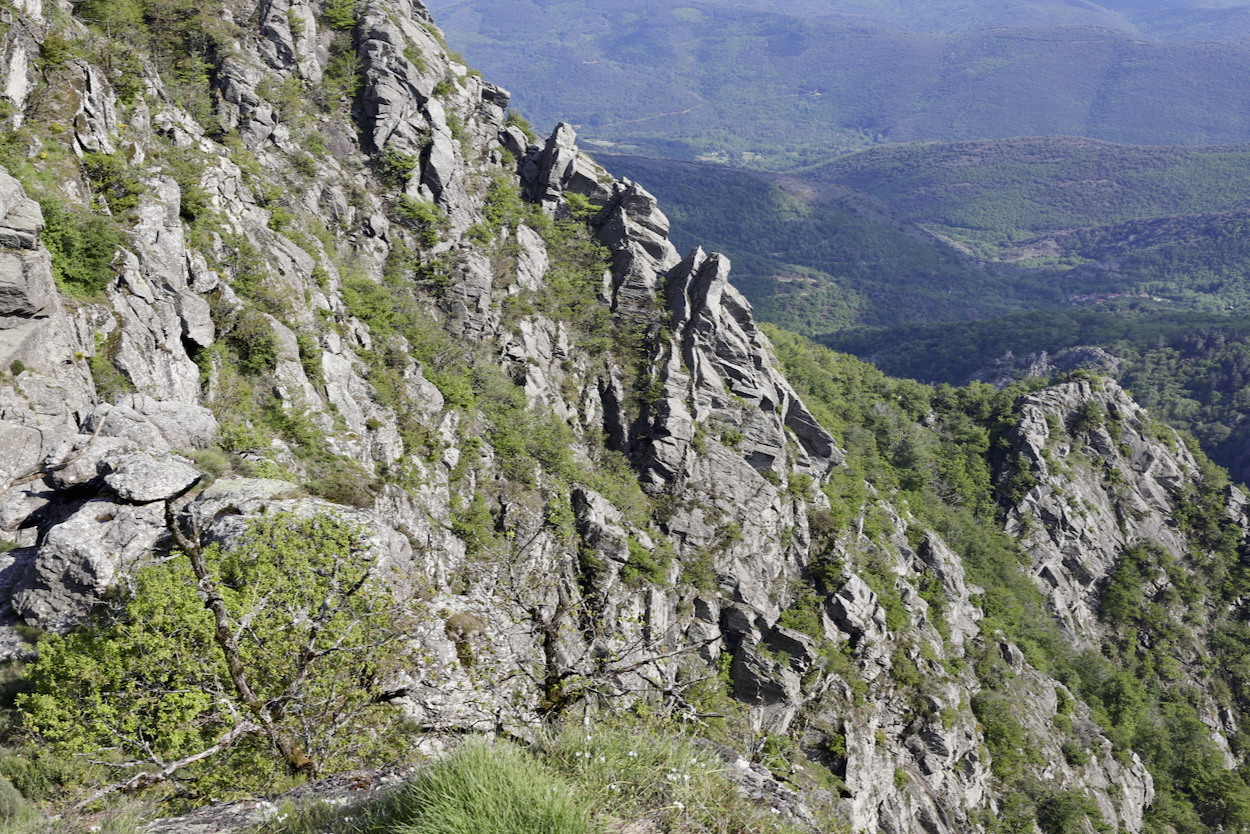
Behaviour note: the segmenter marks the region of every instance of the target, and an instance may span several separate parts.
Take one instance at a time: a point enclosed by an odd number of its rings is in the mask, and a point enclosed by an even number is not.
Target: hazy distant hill
[[[880,147],[809,167],[793,174],[809,181],[852,188],[881,199],[904,217],[964,242],[984,257],[996,256],[1020,241],[1046,232],[1096,226],[1149,217],[1221,212],[1250,207],[1250,146],[1182,147],[1127,146],[1071,137],[1045,137],[1021,139]]]
[[[673,240],[683,247],[698,241],[728,254],[735,262],[735,281],[765,319],[813,336],[850,326],[969,320],[1070,302],[1093,303],[1111,295],[1151,295],[1180,310],[1250,310],[1250,147],[1132,147],[1070,137],[879,147],[785,175],[688,162],[602,155],[601,159],[614,173],[637,179],[660,197],[673,222]],[[948,240],[981,258],[963,255]]]
[[[914,321],[938,321],[982,318],[1062,302],[1059,290],[1022,277],[1017,269],[1005,265],[984,266],[898,214],[880,200],[842,188],[789,177],[701,163],[601,155],[599,159],[612,173],[638,180],[659,197],[672,223],[672,237],[680,252],[697,243],[728,255],[734,263],[733,280],[755,306],[760,317],[805,334],[819,334],[858,324],[883,325]]]
[[[1099,7],[983,5],[982,12],[998,8],[1005,23],[1087,23],[1091,14],[1100,25],[1068,25],[931,34],[904,28],[950,29],[957,22],[953,4],[922,12],[917,4],[899,4],[896,16],[853,14],[854,6],[808,2],[785,6],[786,13],[699,0],[670,5],[653,0],[543,0],[466,0],[439,9],[453,43],[478,67],[520,93],[514,103],[543,127],[561,118],[579,125],[584,138],[612,141],[667,157],[717,156],[742,162],[742,152],[765,155],[772,166],[804,160],[813,152],[864,147],[876,141],[954,140],[1062,134],[1141,144],[1197,144],[1250,141],[1250,41],[1160,43],[1122,30],[1140,30],[1122,14]],[[1203,38],[1245,25],[1244,9],[1172,9],[1155,7],[1140,14],[1161,32],[1185,30]],[[997,25],[998,18],[979,13],[965,20],[965,26]]]

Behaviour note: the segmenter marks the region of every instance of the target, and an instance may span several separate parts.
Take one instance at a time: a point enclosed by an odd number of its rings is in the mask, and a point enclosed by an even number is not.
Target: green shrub
[[[103,197],[110,212],[115,215],[128,213],[137,208],[143,187],[134,169],[123,154],[86,153],[83,157],[84,168],[95,189],[97,197]]]
[[[534,143],[539,139],[526,119],[519,111],[511,108],[507,110],[505,118],[505,127],[516,126],[520,128],[528,140]]]
[[[44,38],[40,46],[40,55],[39,64],[45,72],[49,72],[64,68],[68,61],[81,55],[81,50],[76,43],[56,32],[50,32]]]
[[[423,56],[418,48],[412,45],[404,47],[403,52],[404,56],[414,67],[419,72],[424,72],[427,66]]]
[[[379,177],[389,186],[393,188],[403,188],[416,168],[417,158],[413,155],[404,153],[388,145],[381,150],[376,159],[376,166]]]
[[[1088,830],[1087,823],[1097,831],[1105,833],[1111,831],[1103,819],[1097,805],[1093,799],[1076,791],[1059,791],[1042,799],[1037,806],[1037,824],[1045,834],[1079,834]]]
[[[310,493],[336,503],[363,508],[371,506],[376,496],[373,491],[377,479],[356,461],[333,457],[329,457],[324,463],[314,467],[314,476],[305,485]]]
[[[1041,760],[1030,743],[1025,729],[1016,716],[1014,708],[1007,698],[992,692],[982,692],[973,697],[971,706],[979,722],[983,725],[986,742],[992,755],[991,769],[995,776],[1007,782],[1011,782],[1021,775],[1023,766]]]
[[[322,13],[322,20],[333,30],[344,32],[350,32],[355,26],[357,18],[354,0],[326,0]]]
[[[278,339],[269,321],[263,314],[251,309],[246,309],[240,313],[226,337],[226,342],[237,358],[238,367],[244,374],[254,375],[273,370],[276,366],[279,353]]]
[[[0,822],[11,822],[23,819],[32,814],[32,810],[22,795],[8,778],[0,777]]]
[[[1073,434],[1084,433],[1102,427],[1107,419],[1106,411],[1097,400],[1087,400],[1078,408],[1071,425]]]
[[[664,585],[668,583],[668,575],[672,560],[671,554],[657,547],[649,550],[631,536],[628,540],[629,560],[622,566],[621,573],[622,580],[627,584],[636,586],[646,582],[656,585]]]
[[[229,473],[231,468],[228,457],[219,449],[215,448],[198,449],[190,454],[197,468],[205,474],[207,481],[215,480],[225,474]]]
[[[193,147],[171,148],[162,153],[161,159],[167,173],[175,179],[181,191],[180,216],[190,223],[194,223],[211,210],[210,198],[206,190],[202,187],[201,182],[206,163],[198,149]]]
[[[95,386],[98,399],[102,402],[115,402],[118,398],[127,394],[133,393],[137,390],[130,379],[124,375],[104,352],[99,351],[88,359],[88,366]]]
[[[123,245],[124,237],[113,218],[89,214],[82,210],[68,207],[54,197],[45,197],[39,200],[45,223],[42,239],[52,258],[53,273],[59,290],[68,294],[86,300],[98,300],[114,277],[114,271],[111,264],[119,247]]]
[[[394,331],[396,314],[394,301],[385,288],[376,282],[362,276],[344,278],[342,282],[342,294],[349,313],[367,324],[375,336],[384,336]]]
[[[0,776],[14,787],[25,800],[38,802],[61,797],[85,780],[87,775],[85,763],[80,759],[66,757],[43,745],[32,743],[21,747],[0,749]]]
[[[418,240],[421,246],[428,249],[437,244],[440,239],[440,234],[447,226],[446,218],[435,205],[402,194],[396,205],[395,213],[399,220],[416,231]]]
[[[453,500],[452,509],[452,532],[465,543],[467,555],[471,557],[490,551],[495,543],[495,521],[484,495],[476,491],[467,506],[458,500]]]
[[[376,582],[364,532],[330,512],[308,517],[277,513],[249,521],[243,540],[230,552],[212,544],[201,552],[208,579],[200,581],[185,554],[139,569],[125,595],[74,632],[42,640],[38,659],[29,667],[31,690],[16,700],[26,727],[60,760],[103,759],[132,764],[104,773],[109,782],[157,757],[169,762],[204,750],[255,710],[231,676],[245,674],[253,700],[284,707],[269,714],[276,732],[295,753],[288,753],[273,735],[252,730],[228,749],[186,767],[180,789],[194,796],[226,796],[259,789],[291,770],[340,769],[393,752],[404,740],[399,712],[380,703],[380,690],[406,652],[398,635],[410,625],[400,605]],[[219,594],[238,647],[240,672],[229,669],[219,642],[220,630],[197,591],[208,586]]]

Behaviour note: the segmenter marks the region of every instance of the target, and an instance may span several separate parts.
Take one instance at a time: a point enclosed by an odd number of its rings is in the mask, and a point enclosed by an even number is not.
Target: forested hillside
[[[1021,241],[1049,232],[1108,225],[1141,218],[1212,213],[1246,209],[1250,174],[1250,149],[1242,145],[1194,148],[1123,145],[1059,136],[1051,137],[885,147],[838,158],[793,173],[804,180],[843,186],[878,197],[906,218],[961,241],[982,258],[1002,257]]]
[[[535,0],[468,0],[439,9],[457,48],[490,75],[518,92],[517,105],[540,125],[564,119],[613,150],[673,158],[704,158],[779,170],[878,142],[954,141],[1023,136],[1066,135],[1137,144],[1207,144],[1250,141],[1250,124],[1244,102],[1249,79],[1245,40],[1158,43],[1098,25],[1060,26],[1074,21],[1070,4],[1053,4],[1058,18],[1032,17],[1029,28],[993,28],[970,32],[952,20],[948,35],[906,30],[880,16],[882,5],[865,15],[822,15],[805,8],[753,8],[707,0],[694,0],[672,7],[611,0],[548,3]],[[991,4],[977,4],[977,14],[962,3],[956,13],[972,28]]]

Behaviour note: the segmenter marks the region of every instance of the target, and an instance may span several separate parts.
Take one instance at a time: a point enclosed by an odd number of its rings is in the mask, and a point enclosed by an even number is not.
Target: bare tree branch
[[[242,736],[263,731],[261,727],[251,722],[244,722],[237,725],[218,739],[215,744],[195,754],[167,764],[155,771],[144,771],[124,781],[111,784],[100,789],[87,798],[77,803],[70,809],[70,813],[77,813],[96,801],[115,793],[134,793],[169,780],[179,771],[192,764],[215,755],[231,746]]]

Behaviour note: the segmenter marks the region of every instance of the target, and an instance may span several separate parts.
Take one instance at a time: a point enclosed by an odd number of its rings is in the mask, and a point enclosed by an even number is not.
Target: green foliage
[[[209,78],[218,61],[230,47],[237,30],[212,7],[187,0],[85,0],[74,5],[74,13],[98,34],[105,35],[113,45],[125,43],[125,49],[107,48],[101,56],[111,78],[123,82],[120,91],[126,97],[132,97],[142,89],[135,52],[144,51],[150,55],[176,103],[204,124],[211,120],[214,106],[209,87]]]
[[[8,778],[0,777],[0,823],[11,823],[22,820],[32,815],[33,811],[28,804],[23,796]]]
[[[385,336],[394,331],[396,320],[395,310],[389,294],[385,288],[376,282],[362,276],[352,276],[344,279],[342,283],[342,295],[350,313],[368,324],[372,332],[379,336]]]
[[[253,375],[271,371],[276,367],[279,353],[278,339],[268,319],[262,314],[251,308],[245,308],[229,324],[228,330],[224,333],[224,339],[236,360],[237,366],[244,374]]]
[[[131,212],[138,206],[142,185],[135,170],[122,154],[86,153],[83,157],[83,166],[95,190],[95,196],[109,212],[115,215],[123,215]]]
[[[98,340],[95,354],[88,359],[88,365],[98,397],[102,402],[115,402],[121,396],[135,392],[135,386],[115,365],[110,355],[113,345],[109,340]]]
[[[532,142],[537,142],[538,138],[529,123],[519,111],[509,108],[506,113],[505,118],[505,127],[510,127],[515,126],[520,128],[528,140]]]
[[[1243,148],[1134,147],[1052,136],[941,145],[902,145],[876,148],[860,154],[833,159],[804,173],[815,180],[848,186],[884,199],[914,222],[939,224],[943,232],[981,247],[984,255],[1048,230],[1106,226],[1138,218],[1221,211],[1243,207],[1239,194],[1247,179]],[[1100,177],[1100,187],[1087,187],[1092,177]],[[1088,239],[1076,244],[1078,252]]]
[[[362,508],[371,507],[376,499],[377,478],[357,461],[326,454],[312,467],[312,476],[303,484],[310,493],[335,503]],[[311,444],[306,444],[304,450],[308,449]]]
[[[466,555],[473,557],[484,553],[489,554],[496,543],[495,529],[495,520],[487,504],[485,496],[479,492],[474,492],[469,503],[465,505],[457,499],[453,499],[452,532],[464,542],[466,547]]]
[[[645,548],[635,537],[630,537],[628,541],[629,560],[621,567],[621,577],[627,585],[637,586],[645,582],[662,586],[668,584],[668,575],[672,561],[672,555],[661,547]]]
[[[216,544],[206,549],[204,558],[224,599],[252,689],[262,701],[286,701],[289,707],[278,711],[280,726],[320,768],[337,769],[384,754],[396,744],[399,716],[376,699],[402,650],[396,638],[403,624],[387,591],[380,587],[360,530],[332,515],[299,516],[278,514],[250,522],[241,545],[226,553]],[[213,618],[197,593],[198,584],[185,556],[176,557],[138,570],[131,591],[80,629],[42,641],[38,660],[30,667],[31,691],[18,699],[27,726],[61,755],[84,753],[144,764],[154,757],[168,761],[204,750],[249,711],[233,688],[214,634]],[[264,736],[252,734],[219,755],[188,767],[180,790],[192,796],[227,796],[260,788],[281,775],[283,763]]]
[[[489,423],[487,433],[503,473],[512,481],[526,485],[534,485],[535,465],[566,482],[580,479],[570,451],[573,444],[572,432],[566,424],[553,414],[536,412],[528,407],[523,389],[492,364],[479,363],[472,370],[473,401]]]
[[[389,145],[381,149],[375,160],[377,171],[380,178],[391,188],[402,189],[416,168],[417,160],[413,155],[407,154]]]
[[[543,237],[548,246],[550,261],[545,287],[534,299],[536,306],[570,325],[578,335],[578,346],[594,355],[615,349],[626,355],[634,356],[639,346],[637,334],[620,327],[600,299],[604,270],[610,265],[610,252],[595,239],[584,224],[579,222],[552,222],[539,215],[532,215],[528,221]]]
[[[1111,834],[1111,830],[1102,817],[1097,804],[1091,797],[1077,791],[1057,791],[1043,798],[1037,805],[1037,824],[1045,834],[1079,834],[1088,830],[1088,824],[1101,834]]]
[[[111,264],[119,247],[124,244],[124,237],[113,218],[88,213],[76,207],[70,207],[53,197],[45,197],[39,201],[46,225],[41,237],[52,258],[53,274],[59,289],[67,294],[87,300],[98,300],[114,276]]]
[[[1018,417],[1019,397],[1030,389],[1022,384],[997,391],[983,384],[925,389],[887,378],[869,366],[824,351],[789,333],[767,330],[789,379],[847,454],[848,473],[830,479],[831,513],[811,519],[814,543],[860,518],[867,536],[873,511],[863,492],[851,489],[854,480],[871,482],[878,490],[897,490],[922,529],[937,531],[962,559],[969,580],[982,588],[983,632],[1001,631],[1024,652],[1030,663],[1064,683],[1091,707],[1093,717],[1118,749],[1138,752],[1151,770],[1160,799],[1149,814],[1152,827],[1195,833],[1239,823],[1250,804],[1250,790],[1236,771],[1226,770],[1195,709],[1198,697],[1188,689],[1177,658],[1193,658],[1203,651],[1186,620],[1209,615],[1210,601],[1239,599],[1250,579],[1239,566],[1239,534],[1223,510],[1228,478],[1200,454],[1197,485],[1177,501],[1176,522],[1192,544],[1187,565],[1154,546],[1128,548],[1104,590],[1100,615],[1117,636],[1102,652],[1077,652],[1052,619],[1034,581],[1020,570],[1024,555],[1002,531],[995,495],[1009,497],[1014,487],[993,484],[992,470],[1012,463],[1001,442]],[[1102,823],[1071,797],[1044,794],[1027,786],[1027,770],[1038,764],[1036,748],[1017,719],[1011,700],[1009,669],[988,650],[974,664],[983,688],[971,705],[985,731],[995,776],[1020,792],[1019,819],[1045,814],[1049,831],[1074,830],[1087,816],[1096,827]],[[1213,629],[1220,651],[1219,675],[1240,705],[1250,692],[1250,629],[1239,609],[1218,604]],[[906,615],[894,594],[889,571],[869,558],[855,568],[877,592],[895,630]],[[1077,415],[1075,431],[1108,421],[1105,412],[1086,409]],[[1089,754],[1072,739],[1064,754],[1077,763]],[[812,570],[819,582],[841,573],[818,565]],[[799,627],[802,610],[783,615],[783,621]],[[913,547],[926,547],[923,534],[908,535]]]
[[[350,32],[355,26],[357,18],[355,7],[355,0],[326,0],[322,12],[322,19],[331,29],[342,32]]]
[[[393,830],[398,834],[569,834],[582,834],[588,830],[590,807],[566,783],[540,766],[527,754],[504,743],[493,744],[472,740],[446,759],[419,772],[406,788],[400,801],[405,810]]]
[[[354,99],[362,88],[364,81],[362,73],[363,67],[350,36],[336,31],[329,44],[329,61],[323,76],[322,83],[324,91],[324,107],[328,109],[333,106],[341,99]]]
[[[668,830],[696,832],[737,831],[781,832],[791,830],[766,809],[745,798],[723,774],[724,764],[699,746],[671,730],[642,723],[635,727],[622,721],[594,727],[593,734],[578,728],[567,727],[551,742],[540,744],[538,748],[554,769],[582,788],[606,817],[629,820],[646,815]]]
[[[651,819],[668,830],[699,834],[752,831],[761,834],[797,834],[798,829],[747,798],[724,775],[724,764],[696,744],[665,727],[650,723],[618,719],[596,726],[593,736],[572,728],[555,728],[525,752],[506,742],[486,742],[472,737],[453,755],[423,767],[403,788],[372,800],[344,808],[328,805],[281,817],[266,824],[259,834],[318,834],[327,830],[348,834],[400,834],[412,831],[463,832],[587,832],[626,825],[630,820]],[[822,830],[840,830],[823,819]]]
[[[39,46],[40,50],[39,66],[46,72],[54,72],[64,68],[72,58],[81,57],[81,50],[76,43],[57,32],[50,32]]]
[[[567,190],[564,194],[566,205],[570,214],[574,219],[584,222],[590,222],[603,207],[593,203],[584,195]]]
[[[488,231],[493,232],[503,226],[513,229],[530,215],[530,209],[522,200],[515,178],[501,171],[492,171],[483,212],[484,223]]]
[[[425,72],[427,68],[426,62],[419,48],[410,44],[404,48],[403,52],[404,56],[413,66],[419,72]]]
[[[820,640],[825,640],[825,632],[822,621],[823,605],[821,598],[811,589],[803,586],[797,593],[794,603],[782,613],[778,621],[780,625],[802,632],[815,639]]]
[[[1039,765],[1043,762],[1035,747],[1029,740],[1025,729],[1016,717],[1015,709],[1009,698],[991,691],[984,691],[973,697],[971,704],[973,711],[983,728],[984,736],[992,757],[991,768],[995,776],[1007,783],[1013,782],[1021,776],[1025,765]]]
[[[191,224],[201,219],[211,210],[209,196],[201,184],[206,163],[197,149],[192,147],[180,148],[167,148],[162,154],[162,160],[166,172],[176,180],[181,193],[180,216]]]
[[[437,206],[402,194],[395,207],[395,214],[400,221],[414,229],[419,244],[424,248],[430,249],[440,241],[440,233],[447,228],[447,220]]]
[[[1102,428],[1107,419],[1106,411],[1098,401],[1090,399],[1083,402],[1075,416],[1071,426],[1071,430],[1073,434],[1087,433],[1095,429]]]

